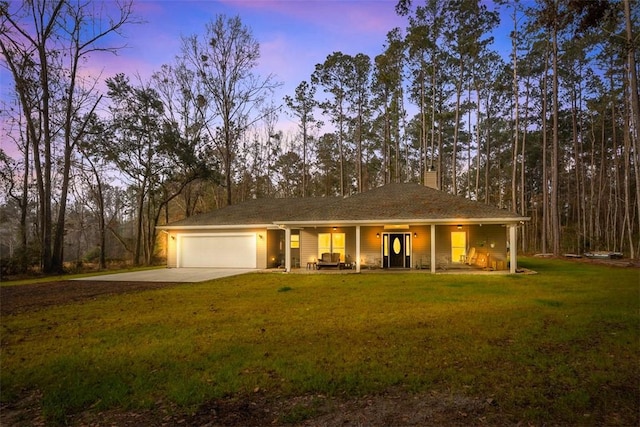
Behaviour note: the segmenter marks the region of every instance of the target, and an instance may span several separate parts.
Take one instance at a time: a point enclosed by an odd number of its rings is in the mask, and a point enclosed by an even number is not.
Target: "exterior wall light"
[[[380,238],[380,233],[376,233],[376,238],[380,239],[378,238]]]
[[[413,237],[416,238],[418,237],[417,232],[414,232],[414,233]]]

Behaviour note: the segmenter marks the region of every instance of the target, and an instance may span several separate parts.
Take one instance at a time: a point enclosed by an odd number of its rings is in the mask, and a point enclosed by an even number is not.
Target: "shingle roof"
[[[393,183],[342,199],[319,210],[307,211],[296,216],[295,220],[301,221],[330,219],[347,221],[382,220],[420,220],[429,219],[438,220],[459,218],[464,219],[521,219],[520,215],[489,205],[446,193],[441,191],[418,184],[410,183]]]
[[[342,198],[336,197],[312,197],[308,198],[273,198],[253,199],[234,205],[228,206],[205,213],[192,216],[169,224],[171,226],[227,225],[258,225],[271,224],[278,221],[285,221],[297,214],[303,214],[310,210],[315,210]]]
[[[202,214],[169,224],[172,227],[180,226],[219,225],[288,224],[316,222],[320,223],[337,222],[358,222],[423,221],[486,220],[510,222],[526,219],[519,215],[499,208],[453,195],[418,184],[408,183],[393,183],[365,192],[343,198],[339,197],[272,199],[255,199]]]

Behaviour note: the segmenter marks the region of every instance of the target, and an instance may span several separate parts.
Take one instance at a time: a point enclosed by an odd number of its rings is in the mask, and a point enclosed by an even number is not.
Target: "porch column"
[[[430,253],[431,260],[430,263],[431,273],[435,273],[436,271],[436,228],[435,224],[431,224],[431,231],[430,229],[431,237],[430,242],[431,246]]]
[[[509,225],[510,243],[510,273],[515,275],[517,268],[517,225]]]
[[[285,229],[285,271],[290,273],[291,269],[291,242],[290,244],[291,238],[291,230],[288,226]]]
[[[356,228],[356,253],[355,257],[356,265],[356,272],[360,274],[360,258],[361,254],[360,250],[361,240],[361,229],[359,225],[357,225]]]

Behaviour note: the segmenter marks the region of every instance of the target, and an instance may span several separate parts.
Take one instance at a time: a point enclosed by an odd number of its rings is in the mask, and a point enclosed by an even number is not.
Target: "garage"
[[[252,233],[241,233],[237,234],[183,234],[177,236],[178,267],[236,268],[256,268],[256,235]]]

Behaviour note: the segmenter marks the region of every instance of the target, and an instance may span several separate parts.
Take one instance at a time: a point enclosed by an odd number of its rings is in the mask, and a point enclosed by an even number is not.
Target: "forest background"
[[[101,54],[121,50],[125,28],[144,25],[129,0],[97,2],[27,0],[23,2],[0,2],[0,46],[3,66],[12,79],[10,97],[2,102],[2,138],[15,144],[15,152],[0,151],[0,255],[3,275],[34,269],[57,273],[72,265],[93,262],[105,269],[109,261],[154,264],[162,255],[155,226],[252,198],[346,196],[392,182],[424,182],[425,172],[436,169],[440,190],[532,217],[521,229],[520,251],[554,253],[612,250],[637,259],[640,246],[640,179],[638,145],[638,5],[636,0],[503,0],[492,3],[470,0],[398,0],[394,12],[406,20],[406,27],[390,28],[378,55],[327,52],[309,76],[281,100],[273,96],[282,84],[274,74],[259,75],[260,43],[239,16],[216,15],[198,34],[182,36],[180,49],[167,55],[173,58],[147,78],[122,73],[104,80],[82,72]],[[509,54],[495,50],[493,35],[501,20],[511,23]],[[282,115],[296,122],[296,130],[283,130],[277,126]]]

